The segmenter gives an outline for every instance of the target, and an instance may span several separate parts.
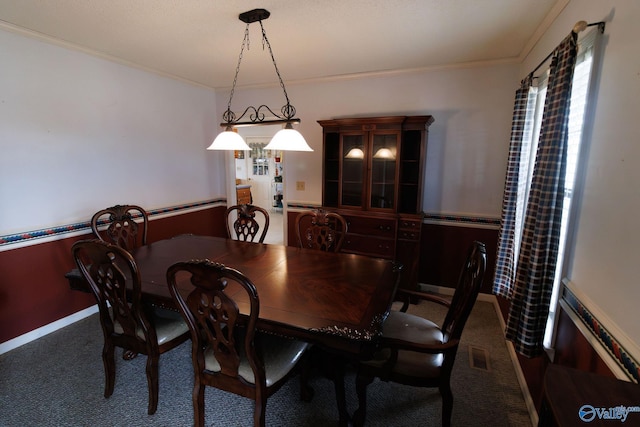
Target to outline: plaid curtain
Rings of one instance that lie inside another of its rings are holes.
[[[521,175],[521,165],[527,165],[530,151],[536,97],[532,92],[532,75],[529,75],[526,79],[522,80],[520,88],[516,91],[512,124],[510,144],[502,207],[501,222],[498,240],[498,247],[493,290],[495,294],[511,299],[513,292],[513,285],[515,277],[514,266],[514,249],[516,245],[516,231],[518,220],[518,205],[522,203],[522,198],[518,199],[519,190],[528,182]]]
[[[552,60],[542,121],[531,186],[526,212],[515,275],[515,282],[510,292],[511,300],[506,330],[506,338],[513,342],[516,351],[527,357],[534,357],[542,354],[544,333],[555,276],[562,216],[570,102],[572,82],[577,50],[577,34],[572,32],[555,50]]]

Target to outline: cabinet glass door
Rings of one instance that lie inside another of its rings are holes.
[[[394,209],[395,197],[396,161],[398,134],[395,133],[391,134],[373,134],[372,138],[371,181],[371,185],[369,205],[371,208],[390,209]]]
[[[364,145],[364,135],[360,134],[342,134],[342,173],[341,204],[344,206],[362,206],[363,202],[364,178],[364,171],[366,152],[366,148]]]

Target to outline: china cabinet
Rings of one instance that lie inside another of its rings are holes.
[[[323,209],[340,213],[347,219],[348,231],[342,251],[396,260],[404,265],[401,287],[412,289],[416,288],[422,218],[422,190],[425,164],[428,129],[433,120],[432,116],[390,116],[369,118],[348,118],[318,121],[323,130]]]

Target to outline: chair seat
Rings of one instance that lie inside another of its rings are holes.
[[[422,344],[443,344],[443,335],[438,325],[424,318],[403,312],[391,311],[383,325],[382,337],[402,340]],[[430,378],[438,375],[443,361],[443,354],[430,354],[399,350],[397,362],[394,366],[392,372],[396,374],[418,377]],[[391,350],[386,347],[376,352],[372,360],[362,362],[362,364],[373,367],[382,367],[391,355]]]
[[[468,254],[459,276],[455,291],[451,299],[439,297],[419,291],[397,290],[404,301],[402,309],[406,309],[411,299],[429,301],[449,308],[441,326],[424,318],[401,311],[391,311],[382,326],[382,335],[379,341],[379,350],[372,360],[360,363],[356,379],[356,389],[360,405],[352,417],[354,426],[359,427],[364,426],[366,415],[366,388],[375,378],[411,386],[424,387],[438,387],[442,398],[442,427],[450,427],[453,407],[453,396],[450,383],[451,374],[463,329],[474,305],[481,287],[486,268],[486,246],[482,243],[475,240],[469,249]]]
[[[254,400],[253,425],[265,427],[265,419],[267,399],[281,387],[295,372],[295,368],[309,345],[305,342],[261,333],[257,330],[260,305],[257,289],[251,280],[240,271],[206,259],[175,263],[167,271],[167,279],[170,292],[190,328],[192,343],[192,361],[194,369],[194,384],[192,398],[194,413],[194,426],[205,427],[205,389],[209,386]],[[178,289],[178,274],[181,283],[190,282],[193,287],[185,299]],[[239,306],[240,302],[249,309],[241,314]]]
[[[158,345],[161,345],[188,332],[189,331],[188,327],[180,313],[170,310],[154,307],[153,312],[153,320],[155,327]],[[117,321],[114,321],[114,332],[120,334],[124,333],[122,327]],[[144,334],[140,327],[137,331],[137,336],[144,341]]]
[[[146,306],[142,303],[141,278],[139,269],[133,257],[125,248],[96,239],[76,241],[72,248],[73,258],[96,299],[100,313],[100,321],[104,339],[102,355],[105,375],[104,396],[108,398],[113,394],[116,377],[115,347],[123,348],[123,359],[129,360],[140,353],[147,355],[146,366],[146,373],[149,398],[147,414],[152,415],[157,411],[159,390],[159,361],[160,355],[176,347],[188,339],[189,335],[188,326],[179,313]],[[123,223],[109,230],[114,231],[115,240],[125,242],[132,234],[123,230],[125,221],[131,228],[130,232],[136,227],[131,215],[126,212],[122,214]],[[92,219],[92,225],[97,227],[99,214]],[[118,205],[112,209],[119,212],[127,208]],[[146,230],[146,216],[144,216],[144,227]],[[114,218],[117,212],[111,212]],[[145,337],[145,327],[148,331]],[[143,242],[146,238],[144,233]]]
[[[262,347],[258,350],[262,353],[265,370],[266,386],[269,387],[284,378],[296,365],[309,345],[304,342],[263,334],[262,334],[256,337],[256,344]],[[246,381],[251,384],[255,383],[254,373],[246,358],[242,357],[240,361],[240,365],[238,369],[238,374]],[[213,353],[212,349],[205,350],[205,369],[209,371],[216,372],[220,372],[220,366]],[[239,340],[243,343],[245,340]]]
[[[180,313],[171,310],[154,307],[154,319],[158,344],[161,345],[181,335],[189,332],[188,326]]]

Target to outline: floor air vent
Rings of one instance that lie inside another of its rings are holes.
[[[470,367],[476,369],[486,371],[490,371],[489,353],[485,348],[473,346],[469,346],[469,359]]]

